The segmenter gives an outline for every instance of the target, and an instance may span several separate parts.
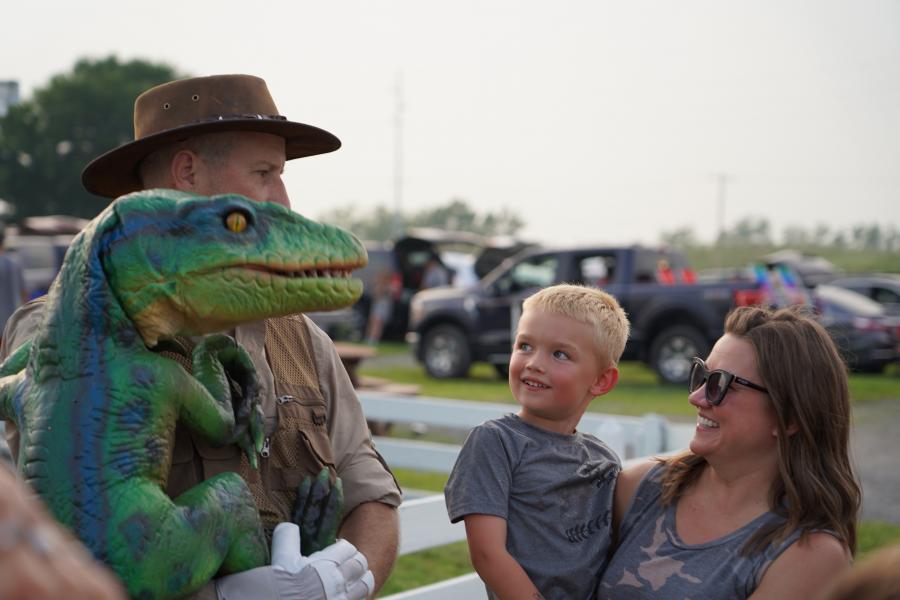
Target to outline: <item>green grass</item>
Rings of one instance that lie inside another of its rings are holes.
[[[867,555],[874,551],[886,546],[900,543],[900,526],[880,521],[865,521],[860,523],[858,531],[858,545],[857,558]]]
[[[693,416],[697,411],[687,402],[687,390],[679,386],[661,384],[651,370],[641,363],[628,361],[620,364],[620,376],[618,385],[607,395],[594,400],[589,407],[590,411],[627,415],[643,415],[651,412],[669,416]],[[474,364],[469,377],[464,379],[439,380],[428,377],[421,366],[417,365],[372,369],[364,364],[360,370],[362,374],[420,386],[422,396],[429,396],[514,404],[506,379],[501,379],[489,364]],[[854,402],[864,402],[889,399],[900,400],[900,371],[893,369],[881,375],[852,374],[849,379],[851,397]]]

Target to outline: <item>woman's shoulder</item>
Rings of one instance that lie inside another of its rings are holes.
[[[801,536],[787,547],[769,566],[751,598],[793,598],[814,595],[823,588],[836,576],[850,566],[851,554],[847,546],[833,535],[826,532],[812,532]]]
[[[625,463],[617,478],[614,496],[614,523],[617,529],[631,505],[641,483],[653,469],[662,468],[659,459],[651,458],[635,462],[629,461]]]

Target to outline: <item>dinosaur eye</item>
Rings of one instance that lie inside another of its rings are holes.
[[[228,214],[225,218],[225,225],[228,230],[235,233],[240,233],[246,230],[248,223],[246,215],[243,212],[235,211]]]

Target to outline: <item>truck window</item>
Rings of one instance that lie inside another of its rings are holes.
[[[546,287],[554,283],[558,262],[557,258],[550,256],[544,256],[527,259],[513,267],[509,272],[496,281],[496,289],[501,294],[507,294],[535,287]]]
[[[615,255],[595,255],[581,258],[579,262],[580,283],[592,286],[601,287],[607,284],[615,278]]]

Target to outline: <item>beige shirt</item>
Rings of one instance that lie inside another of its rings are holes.
[[[373,445],[362,409],[345,369],[330,338],[306,317],[312,346],[310,353],[314,358],[319,380],[319,388],[325,400],[327,412],[327,426],[338,476],[342,479],[346,515],[362,502],[375,501],[396,507],[401,503],[401,493],[398,485]],[[261,321],[237,327],[234,338],[247,350],[256,366],[262,389],[261,401],[266,420],[267,433],[274,431],[277,422],[273,375],[265,351],[265,322]],[[0,363],[22,343],[31,337],[40,325],[45,302],[38,300],[27,304],[14,313],[7,323],[0,346]],[[7,422],[6,437],[13,455],[18,456],[18,432],[14,424]]]

